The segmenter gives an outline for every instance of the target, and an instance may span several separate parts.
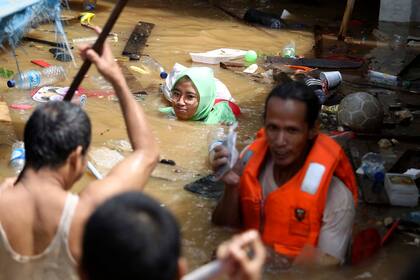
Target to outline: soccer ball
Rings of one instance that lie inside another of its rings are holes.
[[[367,132],[377,130],[381,128],[384,112],[381,103],[377,99],[377,98],[365,92],[357,92],[348,95],[341,100],[339,107],[337,117],[339,125],[347,127],[354,131],[359,132]]]

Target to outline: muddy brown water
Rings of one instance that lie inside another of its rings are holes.
[[[192,63],[188,53],[205,51],[223,47],[245,49],[253,49],[263,53],[277,53],[291,40],[295,41],[298,54],[306,54],[311,52],[313,41],[312,31],[263,30],[239,22],[205,1],[142,1],[142,4],[133,4],[125,9],[113,31],[119,34],[119,42],[111,44],[115,55],[118,58],[134,25],[139,20],[157,24],[149,38],[144,52],[158,59],[166,69],[170,70],[175,62],[188,66],[204,66]],[[183,122],[165,117],[158,112],[158,108],[168,105],[156,89],[160,80],[149,75],[142,76],[134,73],[150,94],[138,102],[145,110],[161,149],[161,157],[174,160],[183,171],[187,170],[189,175],[177,181],[150,178],[144,191],[153,196],[175,213],[182,228],[183,240],[183,253],[187,258],[191,269],[206,263],[210,258],[218,244],[231,236],[232,230],[213,226],[210,221],[210,214],[215,205],[215,201],[205,199],[182,190],[184,185],[210,172],[207,160],[207,135],[211,127],[200,123]],[[346,266],[335,270],[305,269],[295,268],[285,272],[274,268],[265,272],[264,279],[352,279],[365,272],[371,273],[372,279],[395,279],[403,269],[416,249],[400,242],[392,242],[372,261],[362,266],[356,267]],[[270,89],[270,85],[260,84],[216,66],[212,66],[216,76],[226,84],[242,109],[243,114],[239,119],[239,147],[244,147],[250,140],[261,125],[261,117],[264,99]],[[128,140],[118,103],[110,97],[89,97],[85,108],[93,122],[92,147],[105,147],[110,140]],[[28,61],[35,58],[43,59],[51,63],[56,63],[48,52],[49,47],[38,44],[32,47],[26,42],[17,51],[20,67],[24,69],[37,68]],[[36,104],[29,96],[28,91],[9,90],[5,86],[5,79],[1,79],[0,88],[0,98],[11,104]],[[0,142],[0,179],[12,175],[12,171],[7,165],[14,136],[10,133],[9,137],[4,137]],[[10,109],[17,137],[21,139],[23,127],[31,112]],[[86,89],[105,90],[107,86],[99,77],[96,70],[92,68],[82,85]],[[65,29],[69,39],[94,35],[92,31],[82,28],[79,24],[71,23]],[[381,217],[387,215],[386,209],[380,208],[369,209],[362,207],[359,210],[361,223],[367,223],[369,217]],[[92,23],[100,25],[106,20],[112,2],[100,2],[97,15]],[[14,59],[9,53],[3,51],[0,55],[0,64],[12,70],[16,70]],[[87,171],[83,178],[74,186],[73,191],[78,192],[94,178]],[[67,68],[71,76],[75,74],[78,68],[68,63],[60,63]],[[76,11],[81,6],[80,2],[70,1],[71,7]],[[51,30],[51,26],[43,24],[42,29]],[[53,36],[47,32],[41,33],[46,38]],[[69,85],[71,78],[59,85]],[[136,62],[126,62],[127,65],[136,65]],[[235,1],[231,1],[231,6],[236,7]],[[81,66],[81,61],[77,58],[77,64]],[[270,1],[259,1],[263,4]]]

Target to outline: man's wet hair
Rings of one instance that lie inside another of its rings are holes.
[[[313,128],[318,118],[321,107],[321,105],[318,98],[312,89],[303,83],[295,81],[291,81],[274,87],[267,97],[265,103],[264,111],[263,115],[264,121],[266,118],[267,110],[267,106],[270,99],[275,97],[280,98],[286,100],[290,99],[300,101],[306,104],[306,114],[305,119],[309,127],[309,128]]]
[[[29,119],[24,130],[24,141],[26,156],[26,163],[25,168],[29,167],[33,169],[38,170],[43,167],[57,168],[63,164],[67,159],[71,152],[75,150],[79,145],[82,147],[82,153],[86,155],[91,139],[91,123],[88,116],[81,107],[70,102],[56,101],[52,101],[38,106]]]
[[[97,208],[88,221],[86,225],[83,240],[83,250],[81,262],[81,269],[88,280],[124,279],[149,279],[172,280],[176,279],[178,275],[178,262],[181,251],[181,242],[178,224],[172,214],[153,199],[140,192],[128,192],[112,198]]]

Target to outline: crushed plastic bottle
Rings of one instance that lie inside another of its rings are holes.
[[[151,72],[159,73],[160,78],[165,79],[168,75],[164,68],[163,67],[157,60],[152,57],[148,56],[143,56],[141,62],[142,65],[144,66]]]
[[[50,85],[60,81],[65,80],[66,76],[65,69],[61,66],[50,66],[39,71],[37,70],[31,70],[15,74],[12,79],[11,78],[7,83],[8,88],[26,89],[31,89],[42,86],[46,85]]]
[[[227,136],[225,132],[223,127],[216,127],[210,131],[207,138],[208,146],[209,158],[210,162],[212,162],[214,158],[214,150],[217,146],[226,144]]]
[[[16,175],[17,175],[22,171],[25,164],[25,150],[23,141],[19,141],[14,143],[12,147],[12,151],[9,164],[14,170]]]

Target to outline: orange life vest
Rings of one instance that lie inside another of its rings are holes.
[[[242,157],[247,162],[240,181],[240,198],[243,224],[246,229],[252,228],[259,230],[265,243],[273,247],[277,252],[290,257],[296,257],[306,244],[317,246],[330,181],[333,175],[338,177],[349,189],[353,194],[355,205],[357,201],[357,186],[352,166],[341,147],[331,138],[323,134],[318,135],[309,154],[302,168],[287,182],[268,195],[264,202],[262,195],[263,190],[258,179],[260,171],[268,150],[264,129],[259,131],[259,136],[249,147]]]

